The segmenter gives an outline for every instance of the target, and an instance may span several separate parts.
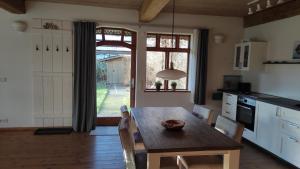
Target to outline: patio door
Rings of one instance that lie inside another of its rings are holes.
[[[136,60],[136,32],[122,28],[100,27],[96,31],[96,67],[97,99],[97,125],[117,125],[119,122],[121,114],[120,113],[120,108],[122,105],[126,105],[130,108],[135,106],[135,92]]]

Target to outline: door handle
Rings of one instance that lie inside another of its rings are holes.
[[[300,129],[300,126],[297,125],[292,123],[288,122],[288,125],[291,127],[293,127],[297,129]]]

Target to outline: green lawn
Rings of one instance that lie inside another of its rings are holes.
[[[106,86],[99,84],[97,84],[96,95],[97,99],[96,97],[97,111],[97,112],[99,111],[101,106],[102,106],[106,96],[108,92],[108,89],[104,87]]]

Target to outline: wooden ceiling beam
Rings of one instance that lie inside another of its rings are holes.
[[[245,28],[254,26],[270,22],[282,19],[287,18],[298,15],[300,14],[300,1],[298,0],[292,0],[290,1],[285,3],[256,13],[244,17],[244,26]]]
[[[169,2],[171,0],[144,0],[140,10],[139,13],[139,20],[142,22],[148,22],[154,19],[161,11]]]
[[[19,14],[25,14],[26,12],[25,4],[25,0],[0,0],[0,7],[12,13]]]

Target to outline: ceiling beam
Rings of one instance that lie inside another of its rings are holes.
[[[19,14],[25,14],[26,12],[25,4],[25,0],[0,0],[0,8],[4,8],[3,9],[8,11],[12,13]]]
[[[280,5],[278,5],[268,9],[244,17],[244,26],[245,28],[254,26],[270,22],[282,19],[287,18],[298,15],[300,14],[300,1],[298,0],[292,0],[290,1]]]
[[[142,22],[148,22],[154,19],[161,11],[169,2],[171,0],[144,0],[141,8],[139,12],[139,20]]]

